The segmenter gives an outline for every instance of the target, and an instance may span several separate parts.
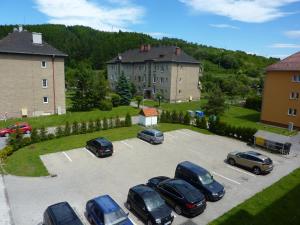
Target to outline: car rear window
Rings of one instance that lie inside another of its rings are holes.
[[[179,184],[175,184],[173,185],[177,191],[185,197],[187,201],[192,202],[196,202],[200,200],[201,198],[201,194],[196,188],[189,184],[185,182],[186,183]]]

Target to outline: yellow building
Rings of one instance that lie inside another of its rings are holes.
[[[279,62],[272,65],[267,68],[267,74],[265,80],[262,106],[261,121],[265,123],[284,127],[293,126],[296,128],[300,128],[300,101],[299,97],[300,89],[300,52],[299,52],[286,58]]]

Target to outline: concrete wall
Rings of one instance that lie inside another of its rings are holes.
[[[265,79],[265,83],[264,88],[262,109],[261,118],[262,122],[287,127],[289,122],[293,122],[295,127],[300,127],[300,99],[290,99],[290,92],[297,92],[300,94],[300,82],[293,82],[292,79],[294,75],[300,75],[300,71],[298,72],[268,72]],[[290,108],[297,109],[297,115],[295,116],[288,115],[288,109]]]
[[[52,59],[51,57],[24,55],[0,54],[0,116],[5,114],[7,112],[8,117],[21,117],[21,109],[27,109],[28,115],[29,117],[33,116],[37,116],[45,114],[52,114],[56,111],[54,108],[54,91]],[[64,58],[55,58],[54,65],[55,90],[56,110],[58,106],[62,109],[62,113],[65,113],[65,85],[64,62]],[[43,89],[42,85],[42,79],[48,79],[48,87]],[[43,103],[43,97],[48,97],[50,103]],[[41,68],[41,62],[46,60],[46,68]]]

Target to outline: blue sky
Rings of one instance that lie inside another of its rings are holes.
[[[265,56],[284,57],[300,50],[300,0],[176,0],[1,0],[0,9],[0,24],[30,24],[53,23],[72,25],[78,24],[92,27],[99,30],[116,31],[120,29],[126,31],[133,31],[146,33],[158,38],[163,36],[174,37],[202,44],[234,50],[240,50]]]

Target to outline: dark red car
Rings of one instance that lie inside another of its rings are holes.
[[[2,137],[6,136],[7,137],[11,134],[16,132],[17,128],[19,128],[19,130],[23,133],[27,134],[31,133],[32,129],[32,127],[27,123],[17,123],[14,125],[9,126],[6,128],[0,129],[0,136]]]

